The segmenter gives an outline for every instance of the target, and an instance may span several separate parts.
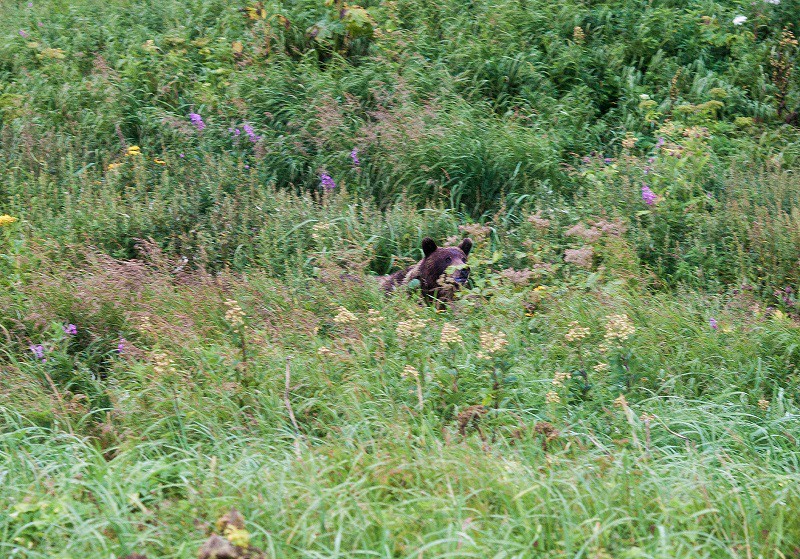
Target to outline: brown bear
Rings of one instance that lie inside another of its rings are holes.
[[[447,302],[452,301],[455,291],[468,280],[470,271],[467,265],[467,259],[473,244],[470,238],[466,238],[456,247],[438,247],[433,239],[427,237],[422,240],[422,246],[424,258],[416,264],[408,268],[389,275],[379,276],[378,280],[385,291],[390,292],[415,280],[419,281],[423,298],[428,302]]]

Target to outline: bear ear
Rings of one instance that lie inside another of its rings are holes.
[[[422,247],[424,254],[426,258],[432,254],[438,248],[434,240],[429,237],[427,237],[422,240]]]
[[[459,246],[459,248],[463,251],[466,256],[468,256],[470,252],[473,245],[472,239],[466,238],[464,239],[463,239]]]

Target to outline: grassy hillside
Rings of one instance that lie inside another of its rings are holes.
[[[106,559],[141,553],[150,558],[193,558],[212,531],[264,557],[800,558],[800,323],[796,291],[800,282],[800,90],[797,71],[800,0],[741,2],[583,2],[411,0],[353,5],[317,2],[255,3],[93,0],[4,2],[0,24],[0,482],[0,557]],[[472,280],[445,311],[422,306],[414,290],[383,296],[373,278],[418,260],[425,235],[444,243],[473,238]],[[225,531],[216,522],[233,507],[242,513],[245,528]]]

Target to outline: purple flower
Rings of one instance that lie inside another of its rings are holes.
[[[199,114],[193,112],[188,115],[193,125],[194,124],[198,131],[202,131],[206,126],[202,118]]]
[[[244,123],[243,128],[245,133],[254,144],[262,138],[257,135],[251,125]]]
[[[28,33],[21,29],[19,31],[19,35],[24,38],[26,38],[28,35]]]
[[[320,183],[324,190],[331,191],[336,188],[336,184],[334,180],[330,175],[324,173],[320,175]]]
[[[230,128],[229,131],[234,135],[232,136],[237,137],[241,134],[241,130],[237,128],[236,129]]]
[[[607,164],[611,164],[613,161],[613,159],[611,158],[604,158],[604,163]]]
[[[44,347],[40,344],[35,344],[37,345],[33,345],[29,346],[29,349],[33,352],[34,356],[36,359],[40,359],[43,361],[45,360],[44,355]]]
[[[587,164],[591,163],[591,159],[589,156],[585,156],[582,158],[582,162],[585,164]]]
[[[652,166],[651,168],[648,164],[648,166],[645,166],[643,171],[645,175],[649,174],[652,170]]]
[[[655,193],[646,185],[642,185],[641,193],[642,199],[646,204],[650,206],[656,203],[657,197]]]
[[[712,329],[717,330],[718,328],[718,324],[715,318],[711,317],[709,321],[709,324]]]
[[[179,156],[180,158],[184,158],[185,156],[185,154],[184,153],[180,153]]]
[[[663,137],[659,137],[658,139],[655,147],[658,148],[662,147],[665,143],[665,139]]]
[[[250,168],[250,166],[246,164],[244,165],[244,169],[249,170]]]
[[[354,147],[350,153],[351,154],[349,154],[354,166],[360,166],[360,160],[358,157],[358,148]]]
[[[77,329],[76,325],[72,324],[69,324],[63,327],[63,329],[65,334],[70,335],[76,335],[77,333]]]
[[[118,342],[117,349],[117,351],[120,355],[124,353],[127,341],[125,338],[120,338]]]
[[[32,8],[33,6],[33,2],[28,2],[27,6],[28,8]]]

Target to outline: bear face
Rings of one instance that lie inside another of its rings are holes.
[[[473,244],[470,238],[465,238],[457,247],[438,247],[433,239],[426,237],[422,242],[424,258],[413,266],[386,276],[380,276],[378,279],[383,288],[388,292],[394,291],[399,286],[406,285],[415,280],[419,281],[422,294],[427,301],[447,302],[452,300],[456,290],[468,280],[470,271],[467,261]]]
[[[425,258],[419,264],[418,275],[423,291],[430,291],[465,284],[469,277],[470,269],[466,262],[472,247],[472,239],[466,238],[456,247],[438,247],[433,239],[426,237],[422,242],[422,247]]]

